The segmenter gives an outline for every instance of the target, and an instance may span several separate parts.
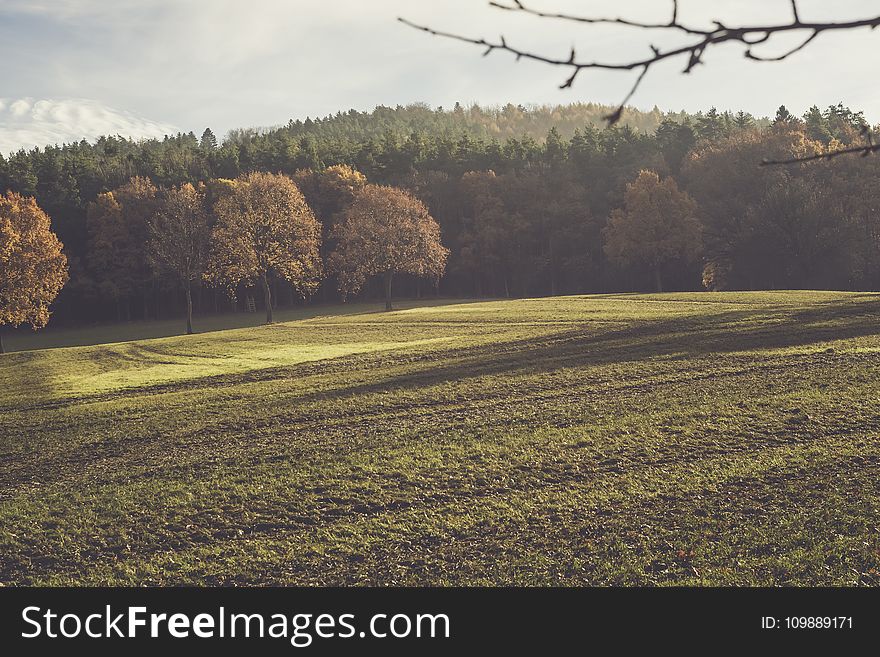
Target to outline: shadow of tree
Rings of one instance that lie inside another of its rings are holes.
[[[543,334],[538,336],[449,349],[416,357],[391,353],[375,353],[376,362],[359,355],[237,373],[195,378],[183,381],[139,387],[133,390],[77,397],[75,401],[80,402],[131,395],[154,394],[201,387],[219,387],[307,376],[367,366],[394,369],[395,365],[416,364],[403,373],[380,376],[368,383],[345,385],[329,390],[316,390],[297,397],[300,402],[430,386],[440,383],[504,374],[541,374],[564,368],[576,368],[662,358],[685,358],[757,350],[803,347],[825,342],[880,334],[880,299],[870,294],[871,301],[842,301],[818,302],[805,309],[801,306],[753,307],[707,314],[703,309],[667,320],[635,320],[628,322],[586,322],[581,326]],[[31,370],[21,384],[45,391],[52,375],[33,365],[36,352],[6,355],[6,359],[23,359],[29,364],[21,370]],[[47,402],[38,394],[33,394],[34,402],[18,408],[58,408],[75,400],[53,398]],[[0,400],[0,411],[8,406]]]
[[[307,395],[300,399],[347,396],[380,391],[392,391],[499,374],[540,374],[559,369],[628,362],[673,356],[684,358],[745,351],[802,347],[837,340],[880,335],[880,300],[860,303],[828,302],[806,310],[760,309],[728,311],[709,316],[702,314],[663,321],[638,321],[624,327],[595,331],[591,325],[531,338],[444,351],[442,357],[451,362],[381,379],[377,382]]]

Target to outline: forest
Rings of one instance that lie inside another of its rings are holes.
[[[198,193],[208,228],[216,231],[231,182],[258,173],[280,174],[292,180],[318,222],[320,253],[308,256],[334,265],[303,287],[269,274],[260,292],[258,276],[191,276],[195,313],[217,312],[254,304],[285,305],[384,294],[382,277],[347,278],[339,224],[364,186],[392,186],[425,206],[440,228],[445,271],[401,273],[394,286],[406,296],[521,297],[601,292],[784,289],[874,290],[880,286],[880,194],[877,158],[842,157],[784,166],[761,166],[762,159],[802,157],[861,142],[870,128],[863,115],[840,104],[794,116],[783,105],[771,120],[713,109],[695,114],[627,109],[619,124],[606,128],[601,118],[610,108],[590,103],[556,107],[456,107],[448,110],[421,105],[348,112],[269,129],[233,130],[221,142],[211,130],[137,141],[115,136],[0,155],[0,189],[36,199],[64,247],[70,278],[53,306],[53,324],[163,317],[180,314],[189,289],[159,267],[151,267],[148,225],[162,203],[188,203],[187,194]]]

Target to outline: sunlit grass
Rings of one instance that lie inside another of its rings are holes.
[[[14,353],[0,358],[0,582],[40,584],[880,584],[880,295],[820,292],[756,293],[617,295],[420,305],[385,314],[372,307],[330,306],[286,317],[278,325]],[[149,336],[151,327],[127,325],[116,332]],[[82,336],[54,333],[60,345]]]

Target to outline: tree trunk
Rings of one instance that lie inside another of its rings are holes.
[[[187,317],[187,335],[193,334],[192,321],[192,316],[193,308],[191,286],[191,281],[187,281],[186,288]]]
[[[273,319],[272,298],[271,291],[266,274],[263,274],[262,279],[262,285],[264,293],[264,301],[266,309],[266,323],[269,324],[273,323]]]
[[[655,282],[656,292],[660,293],[663,292],[661,270],[659,266],[655,266],[654,270],[654,274]]]
[[[4,354],[5,352],[3,342],[3,330],[1,326],[0,329],[0,354]]]
[[[387,271],[384,275],[385,298],[386,302],[385,311],[392,311],[392,282],[393,272]]]

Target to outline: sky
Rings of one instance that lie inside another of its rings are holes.
[[[552,55],[566,55],[573,45],[584,59],[616,61],[645,55],[651,43],[662,47],[681,43],[680,37],[611,26],[587,26],[502,12],[481,0],[0,0],[0,61],[4,62],[0,99],[0,152],[115,134],[139,138],[211,127],[219,137],[234,128],[271,126],[348,109],[425,102],[432,106],[478,103],[486,105],[586,102],[618,103],[633,82],[632,73],[584,72],[571,90],[558,89],[566,74],[540,63],[518,62],[504,52],[485,57],[473,46],[426,35],[397,22],[398,15],[435,28],[476,37],[496,38],[501,32],[512,45]],[[754,63],[742,58],[742,48],[730,43],[707,53],[705,65],[689,75],[680,75],[683,61],[670,62],[652,69],[630,104],[640,108],[670,110],[743,109],[759,116],[772,116],[780,103],[799,114],[815,103],[821,107],[841,102],[864,112],[871,123],[880,122],[880,85],[876,84],[880,29],[820,36],[809,48],[782,63]],[[680,0],[680,19],[700,26],[716,17],[730,24],[790,20],[790,0]],[[592,15],[668,21],[671,3],[663,0],[531,0],[534,7]],[[880,13],[878,0],[801,0],[802,20],[863,18]],[[767,54],[784,52],[789,40],[761,51]]]

